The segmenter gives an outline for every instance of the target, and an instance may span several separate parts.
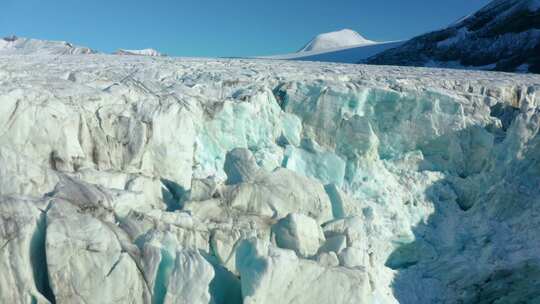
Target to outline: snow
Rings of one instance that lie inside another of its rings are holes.
[[[356,46],[352,46],[336,48],[323,50],[307,51],[289,54],[260,57],[259,58],[265,59],[286,60],[314,61],[344,63],[359,63],[366,59],[386,50],[398,47],[404,43],[404,41],[396,41],[394,42],[375,42],[371,44]]]
[[[356,32],[351,30],[346,29],[340,31],[322,34],[315,38],[299,51],[295,53],[267,56],[255,57],[262,59],[288,60],[311,61],[347,63],[359,63],[368,58],[386,50],[400,46],[405,41],[375,42],[364,38]]]
[[[525,64],[529,65],[528,72],[537,73],[538,53],[535,49],[540,39],[535,18],[540,7],[538,0],[497,0],[492,1],[480,10],[461,19],[442,29],[414,37],[399,47],[382,52],[367,60],[366,63],[390,65],[426,66],[451,67],[473,69],[486,69],[513,72],[521,72],[518,67]],[[520,20],[519,24],[514,20]]]
[[[460,28],[457,33],[453,36],[445,40],[440,41],[437,43],[437,47],[449,47],[457,43],[461,40],[466,38],[469,33],[469,31],[464,27],[465,28]]]
[[[161,56],[166,56],[154,49],[148,49],[134,50],[130,50],[120,49],[114,54],[121,55],[133,55],[148,56],[152,56],[156,57]]]
[[[521,65],[516,68],[516,72],[519,72],[524,73],[528,72],[529,68],[529,65],[527,64],[523,64]]]
[[[538,291],[540,236],[537,203],[540,198],[539,182],[540,76],[475,71],[269,60],[225,59],[198,59],[94,54],[90,55],[0,55],[0,185],[0,294],[4,303],[178,303],[447,303],[489,301],[525,302]]]
[[[459,69],[466,70],[470,69],[481,70],[486,70],[486,71],[494,69],[496,67],[496,63],[480,66],[466,66],[462,65],[459,61],[438,61],[430,60],[424,64],[425,67],[440,68],[446,68]]]
[[[474,14],[469,14],[467,15],[466,15],[458,19],[449,25],[448,24],[447,28],[452,28],[450,27],[456,26],[460,24],[464,21],[471,17]]]
[[[86,47],[77,46],[65,41],[52,41],[15,37],[17,36],[5,37],[7,38],[0,39],[0,55],[68,55],[93,54],[98,52]]]
[[[355,46],[359,46],[368,45],[376,42],[366,39],[358,33],[352,30],[348,29],[343,29],[343,30],[320,34],[318,35],[309,42],[301,49],[297,52],[302,52],[319,51],[340,48]]]
[[[505,8],[499,12],[496,17],[490,20],[489,24],[496,24],[504,21],[507,17],[511,16],[517,12],[523,10],[532,12],[537,10],[540,8],[540,4],[538,0],[495,0],[479,11],[480,12],[485,12],[491,10],[497,10],[501,7]]]
[[[54,41],[34,39],[15,37],[17,36],[11,36],[0,39],[0,55],[71,55],[94,54],[98,53],[98,52],[89,48],[75,45],[64,41]],[[166,55],[161,53],[157,50],[148,48],[149,49],[132,50],[120,49],[114,54],[119,55],[128,55],[151,56],[157,57]]]

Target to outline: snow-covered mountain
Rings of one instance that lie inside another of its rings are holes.
[[[162,56],[166,56],[166,55],[161,53],[158,51],[154,49],[150,49],[132,50],[120,49],[114,54],[121,55],[132,55],[147,56],[158,57]]]
[[[97,51],[86,47],[74,45],[68,42],[62,41],[55,41],[25,38],[20,38],[15,36],[11,36],[0,39],[0,55],[72,55],[97,54]],[[128,55],[151,56],[160,57],[165,55],[154,49],[150,49],[132,50],[120,49],[114,54],[121,55]]]
[[[68,42],[62,41],[53,41],[43,40],[24,38],[20,38],[15,36],[0,38],[0,55],[70,55],[93,54],[98,52],[89,48],[75,45]]]
[[[373,64],[420,66],[429,66],[463,68],[518,72],[529,72],[540,73],[540,0],[495,0],[474,14],[462,19],[446,28],[416,37],[397,48],[391,49],[369,58],[366,62]]]
[[[138,56],[89,56],[0,56],[0,302],[21,304],[80,303],[308,304],[406,303],[534,303],[540,289],[540,75],[361,65],[265,60],[186,59]]]
[[[374,44],[375,42],[365,38],[355,31],[348,29],[343,29],[343,30],[320,34],[315,37],[302,48],[297,52],[302,52],[319,51],[342,48],[348,47]]]
[[[393,42],[377,42],[371,44],[333,49],[329,49],[318,51],[307,51],[288,54],[263,57],[260,58],[282,60],[314,61],[324,62],[347,63],[357,63],[384,51],[393,48],[400,46],[403,42],[401,41],[397,41]]]
[[[296,53],[268,56],[259,58],[282,60],[317,61],[325,62],[348,63],[357,63],[375,55],[388,49],[398,47],[403,43],[402,41],[380,42],[372,41],[365,38],[353,30],[345,29],[344,30],[321,34],[317,36]]]

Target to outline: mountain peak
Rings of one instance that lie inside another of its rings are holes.
[[[376,42],[367,39],[355,31],[350,29],[342,29],[342,30],[331,32],[319,34],[303,47],[299,52],[317,51],[324,50],[340,48],[344,47],[366,45],[375,43]]]

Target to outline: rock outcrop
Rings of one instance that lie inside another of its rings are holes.
[[[540,2],[536,0],[494,0],[482,9],[445,28],[415,37],[401,45],[377,54],[363,61],[372,64],[461,68],[515,72],[523,72],[540,73]]]

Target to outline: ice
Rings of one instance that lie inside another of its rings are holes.
[[[167,291],[164,303],[170,303],[170,304],[182,302],[197,303],[210,303],[209,285],[214,277],[214,271],[212,265],[207,261],[203,257],[198,251],[178,251],[176,255],[173,269],[168,283],[170,287]]]
[[[244,182],[248,182],[256,180],[256,178],[259,172],[259,167],[256,162],[254,157],[250,150],[243,148],[235,148],[227,153],[226,156],[223,168],[227,176],[227,184],[238,184]]]
[[[57,303],[81,302],[104,303],[126,302],[137,303],[146,303],[150,298],[150,293],[131,255],[122,249],[122,245],[115,233],[114,229],[100,220],[98,211],[93,214],[80,214],[79,209],[68,201],[61,199],[56,199],[47,213],[47,230],[45,250],[47,255],[48,276],[50,281],[52,292]],[[126,290],[132,291],[127,294]]]
[[[332,183],[341,186],[345,175],[345,161],[335,154],[323,151],[323,150],[312,144],[305,144],[304,146],[308,149],[297,148],[293,146],[287,146],[284,156],[283,166],[300,174],[318,179],[325,184]]]
[[[43,243],[45,235],[44,218],[39,208],[46,208],[48,202],[44,200],[37,200],[25,197],[2,197],[0,207],[2,223],[0,227],[0,261],[2,277],[0,281],[0,287],[2,300],[7,302],[48,303],[51,295],[48,280],[45,252]]]
[[[255,154],[257,163],[270,170],[280,166],[283,153],[277,144],[277,139],[283,137],[288,141],[297,142],[301,129],[297,121],[281,111],[277,103],[272,102],[273,96],[271,92],[266,90],[247,97],[247,100],[236,100],[226,99],[218,106],[222,109],[207,123],[198,126],[199,130],[196,140],[195,155],[196,168],[195,175],[203,177],[214,174],[221,179],[225,179],[223,168],[226,152],[238,147],[251,149]]]
[[[272,230],[277,246],[287,249],[294,250],[298,256],[306,258],[315,255],[321,246],[325,239],[322,229],[313,218],[302,214],[297,214],[291,213],[272,226]]]
[[[239,246],[237,256],[237,266],[240,270],[243,294],[245,303],[275,302],[286,303],[319,303],[323,304],[336,303],[356,303],[370,300],[368,294],[369,285],[368,278],[363,269],[351,269],[343,267],[323,267],[313,261],[299,259],[293,251],[280,249],[274,247],[261,241],[244,240]],[[329,286],[332,291],[328,290]]]
[[[540,276],[538,217],[539,187],[540,77],[532,75],[430,69],[242,59],[189,59],[95,54],[62,56],[0,56],[0,211],[0,294],[4,303],[171,303],[179,301],[206,303],[394,303],[477,302],[481,299],[497,300],[499,289],[507,301],[525,301],[534,297],[539,287],[534,279]]]

